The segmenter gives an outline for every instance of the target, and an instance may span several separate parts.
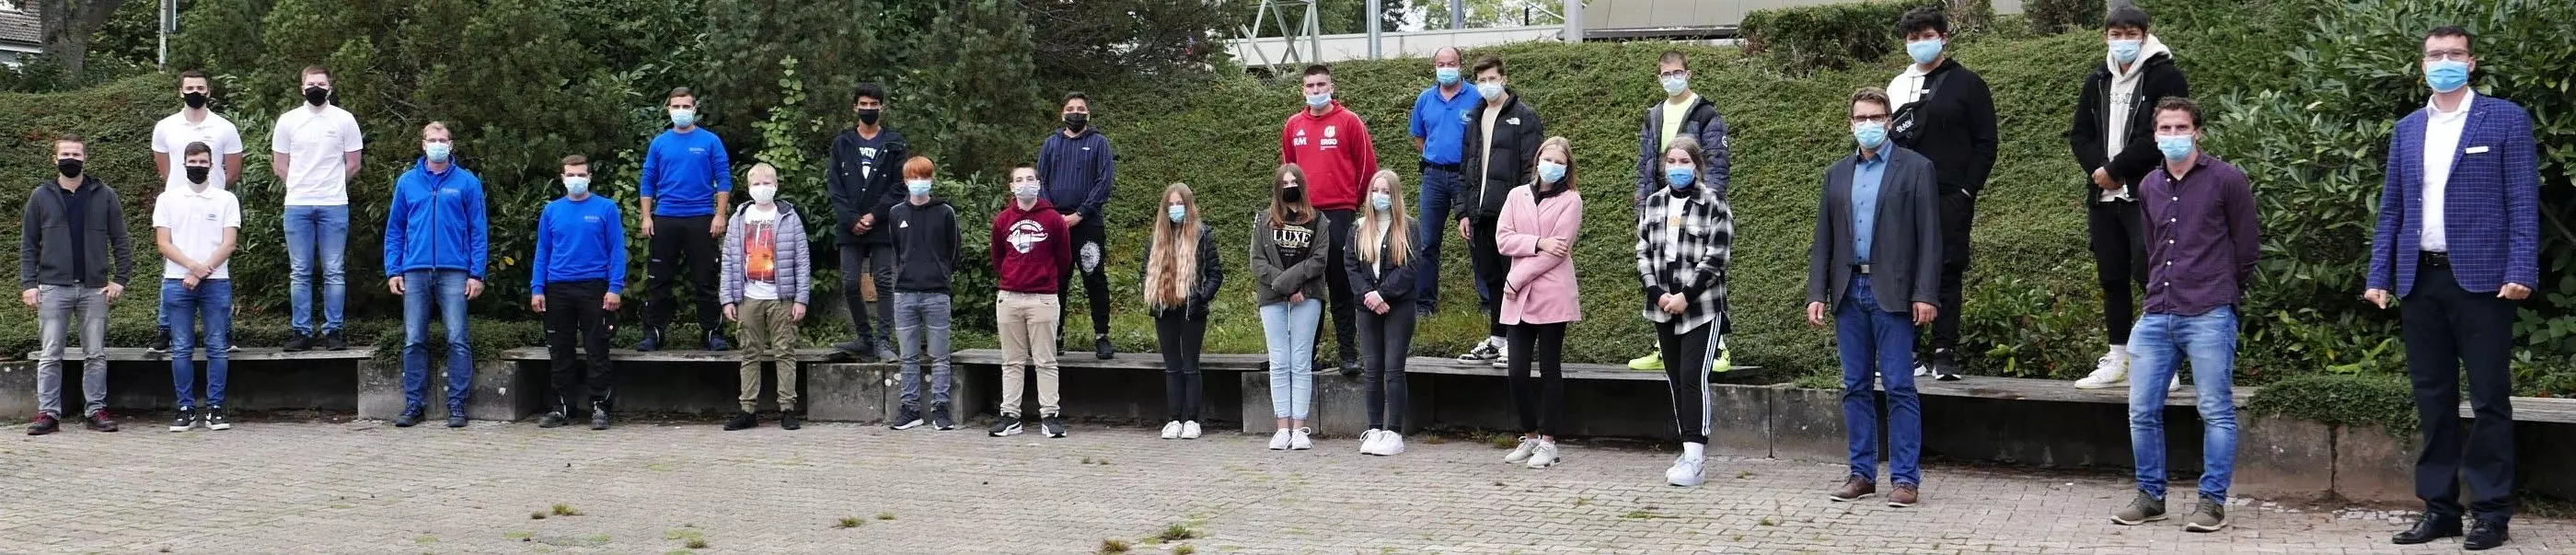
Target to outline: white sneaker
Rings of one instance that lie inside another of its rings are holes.
[[[1308,450],[1312,449],[1313,445],[1310,437],[1311,433],[1311,428],[1297,428],[1290,437],[1290,442],[1289,446],[1291,450]]]
[[[1509,365],[1509,358],[1508,354],[1500,354],[1490,362],[1494,368],[1501,369],[1508,369]]]
[[[1558,462],[1557,449],[1553,441],[1545,440],[1540,440],[1527,461],[1526,466],[1531,469],[1543,469],[1552,466]]]
[[[1276,431],[1268,444],[1268,449],[1273,450],[1285,450],[1289,448],[1290,442],[1291,430],[1285,428],[1281,428]]]
[[[1201,425],[1195,421],[1188,421],[1183,423],[1179,435],[1180,439],[1194,440],[1200,438],[1202,434]]]
[[[1913,376],[1920,377],[1931,376],[1932,374],[1930,367],[1926,364],[1917,363],[1919,364],[1913,368]]]
[[[1702,471],[1705,458],[1693,458],[1686,455],[1677,456],[1672,466],[1667,470],[1666,475],[1668,483],[1675,486],[1692,487],[1699,486],[1703,482]]]
[[[1392,456],[1401,454],[1404,450],[1404,445],[1400,433],[1389,430],[1380,432],[1378,436],[1378,448],[1375,455],[1384,456]]]
[[[1163,439],[1178,439],[1181,434],[1183,426],[1180,421],[1170,421],[1162,428],[1160,436]]]
[[[1521,464],[1526,462],[1532,457],[1538,443],[1527,437],[1519,439],[1518,446],[1503,459],[1506,464]]]
[[[1381,442],[1379,436],[1383,431],[1379,429],[1370,429],[1363,433],[1359,450],[1360,454],[1372,455],[1376,455]]]
[[[2128,360],[2126,353],[2116,349],[2107,353],[2097,360],[2096,369],[2087,376],[2075,382],[2074,386],[2079,389],[2106,389],[2124,386],[2127,380]]]
[[[2179,373],[2171,379],[2168,388],[2169,395],[2189,395],[2195,393],[2195,390],[2185,389],[2179,379]]]

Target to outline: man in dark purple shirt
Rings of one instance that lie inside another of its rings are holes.
[[[2226,526],[2224,510],[2236,446],[2236,420],[2231,388],[2239,319],[2235,308],[2252,279],[2259,243],[2257,212],[2247,176],[2237,168],[2197,150],[2202,113],[2196,103],[2186,98],[2168,97],[2154,107],[2155,142],[2165,162],[2141,180],[2149,271],[2144,317],[2134,326],[2127,345],[2131,359],[2129,421],[2139,492],[2133,503],[2113,514],[2113,522],[2129,526],[2164,519],[2166,486],[2164,412],[2168,382],[2186,358],[2191,364],[2203,428],[2203,466],[2195,507],[2183,523],[2185,532],[2214,532]]]

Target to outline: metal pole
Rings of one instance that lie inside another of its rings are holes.
[[[1375,60],[1381,58],[1380,42],[1383,10],[1381,0],[1368,0],[1366,4],[1368,41],[1367,52],[1369,59]]]
[[[156,65],[158,70],[167,71],[169,38],[176,29],[176,0],[161,0],[159,14],[160,25],[159,27]]]
[[[1563,41],[1567,43],[1579,43],[1584,41],[1584,33],[1581,18],[1583,6],[1583,0],[1563,0],[1563,11],[1562,15],[1564,20]]]
[[[1312,56],[1310,63],[1320,64],[1324,62],[1320,47],[1321,21],[1317,2],[1311,1],[1307,3],[1306,26],[1305,32],[1308,40],[1309,51]]]
[[[1450,30],[1456,30],[1463,29],[1464,18],[1463,14],[1465,9],[1464,0],[1448,0],[1448,8],[1450,19]]]

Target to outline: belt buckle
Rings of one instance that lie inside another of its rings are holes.
[[[1873,274],[1872,265],[1866,264],[1855,264],[1853,267],[1855,272],[1860,275],[1868,275]]]

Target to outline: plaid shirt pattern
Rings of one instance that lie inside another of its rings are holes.
[[[1646,319],[1657,323],[1676,323],[1677,332],[1691,330],[1722,318],[1727,310],[1726,277],[1734,232],[1730,207],[1722,197],[1704,187],[1694,187],[1678,196],[1668,186],[1648,196],[1638,212],[1636,253],[1638,273],[1647,302],[1642,312]],[[1667,314],[1654,305],[1655,298],[1666,293],[1682,293],[1690,302],[1682,315]],[[1678,223],[1665,220],[1667,208],[1677,202],[1684,203]],[[1679,234],[1670,233],[1672,225],[1680,225]]]

